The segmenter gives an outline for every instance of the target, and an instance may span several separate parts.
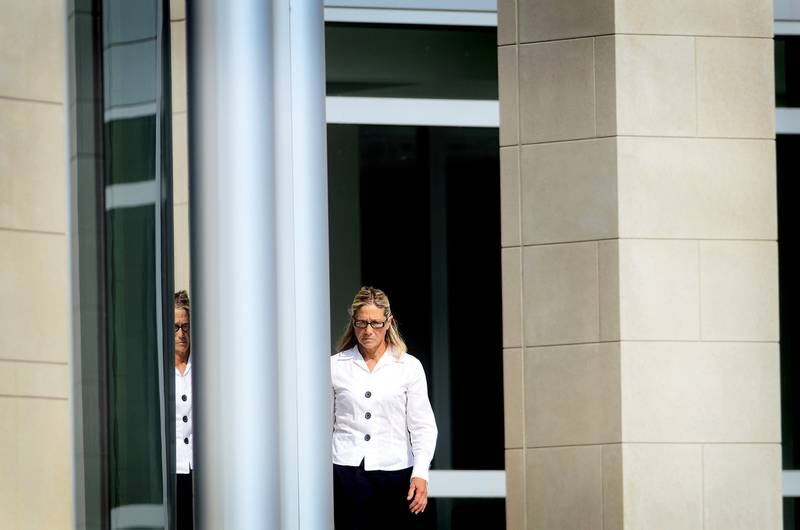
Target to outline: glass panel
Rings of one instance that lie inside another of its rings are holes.
[[[504,469],[501,303],[499,164],[498,133],[497,129],[342,125],[328,125],[332,330],[342,330],[347,322],[346,310],[359,286],[371,284],[387,291],[410,352],[419,358],[425,368],[440,434],[433,469]],[[466,528],[468,520],[487,520],[486,528],[504,527],[504,500],[435,500],[441,507],[435,516],[430,514],[431,528]],[[483,410],[481,429],[475,429],[474,411]]]
[[[501,303],[499,165],[498,130],[469,128],[328,125],[332,329],[338,331],[347,323],[346,310],[359,285],[373,285],[386,290],[411,353],[421,359],[428,376],[430,393],[440,432],[434,464],[435,469],[504,469]],[[482,428],[475,429],[474,410],[488,411],[482,415]]]
[[[800,36],[775,36],[775,71],[776,107],[800,107]]]
[[[797,517],[800,516],[800,498],[783,498],[783,530],[800,530],[800,519]]]
[[[169,102],[159,95],[169,94],[168,55],[168,8],[162,0],[146,0],[141,5],[119,0],[104,0],[68,14],[69,80],[71,246],[73,307],[75,318],[73,353],[75,432],[75,528],[170,528],[169,499],[173,498],[174,440],[172,298],[172,252],[171,203]]]
[[[800,135],[778,135],[776,139],[777,170],[778,225],[780,330],[782,433],[783,469],[800,469],[800,422],[797,418],[800,414],[800,333],[796,322],[800,316],[796,302],[800,296],[800,279],[796,272],[800,266],[800,260],[795,250],[800,244],[800,229],[794,197],[800,195],[800,184],[796,178],[800,171],[800,161],[797,155],[800,151]]]
[[[328,23],[326,27],[326,62],[327,96],[465,99],[484,99],[493,100],[498,98],[496,43],[496,28],[479,28]]]
[[[106,123],[105,138],[106,143],[107,179],[107,184],[117,184],[134,182],[146,180],[153,180],[156,166],[156,147],[155,142],[149,142],[143,146],[141,138],[156,138],[156,119],[154,115],[147,115],[139,117],[113,120]]]
[[[122,208],[110,211],[107,218],[108,324],[109,408],[111,412],[109,421],[111,508],[139,504],[161,505],[163,501],[161,416],[158,341],[160,337],[157,323],[156,304],[156,282],[155,229],[155,207],[151,205],[134,208]]]

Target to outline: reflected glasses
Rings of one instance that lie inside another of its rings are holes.
[[[188,333],[190,329],[190,325],[189,323],[177,324],[178,323],[174,324],[174,332],[177,334],[179,330],[181,330],[185,333]]]
[[[363,320],[353,320],[352,323],[355,328],[364,329],[369,325],[374,329],[380,329],[384,327],[388,319],[382,321],[370,320],[371,321]]]

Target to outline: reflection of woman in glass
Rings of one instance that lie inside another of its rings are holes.
[[[193,526],[193,499],[192,480],[193,458],[192,413],[192,395],[190,351],[191,347],[190,328],[190,302],[186,290],[174,294],[175,326],[175,393],[176,415],[176,512],[177,530],[191,530]]]
[[[333,457],[335,528],[339,530],[362,528],[408,528],[427,507],[429,470],[437,438],[437,429],[428,397],[425,373],[419,360],[406,352],[406,346],[400,335],[386,295],[378,289],[363,286],[356,295],[350,309],[351,320],[337,346],[338,353],[331,357],[331,372],[334,414],[332,451]]]

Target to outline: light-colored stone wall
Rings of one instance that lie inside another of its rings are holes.
[[[8,530],[72,528],[69,417],[69,306],[66,231],[65,50],[65,9],[63,1],[0,1],[0,526]]]
[[[767,0],[649,2],[631,0],[500,0],[498,38],[501,127],[502,238],[508,528],[698,529],[781,528],[781,484],[778,299],[772,35],[772,3]]]
[[[175,290],[190,289],[189,238],[189,220],[187,126],[186,41],[186,25],[185,4],[184,0],[171,0],[170,5],[171,30],[172,94],[173,160],[173,204],[174,226],[174,276]]]

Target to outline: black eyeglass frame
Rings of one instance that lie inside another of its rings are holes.
[[[352,319],[351,321],[354,328],[361,329],[365,329],[368,325],[374,329],[380,329],[384,328],[390,318],[386,318],[386,319],[382,321],[372,320],[358,320]]]
[[[177,334],[179,330],[181,330],[185,333],[189,333],[190,329],[190,323],[186,322],[188,323],[184,323],[180,324],[176,323],[174,325],[174,332]]]

